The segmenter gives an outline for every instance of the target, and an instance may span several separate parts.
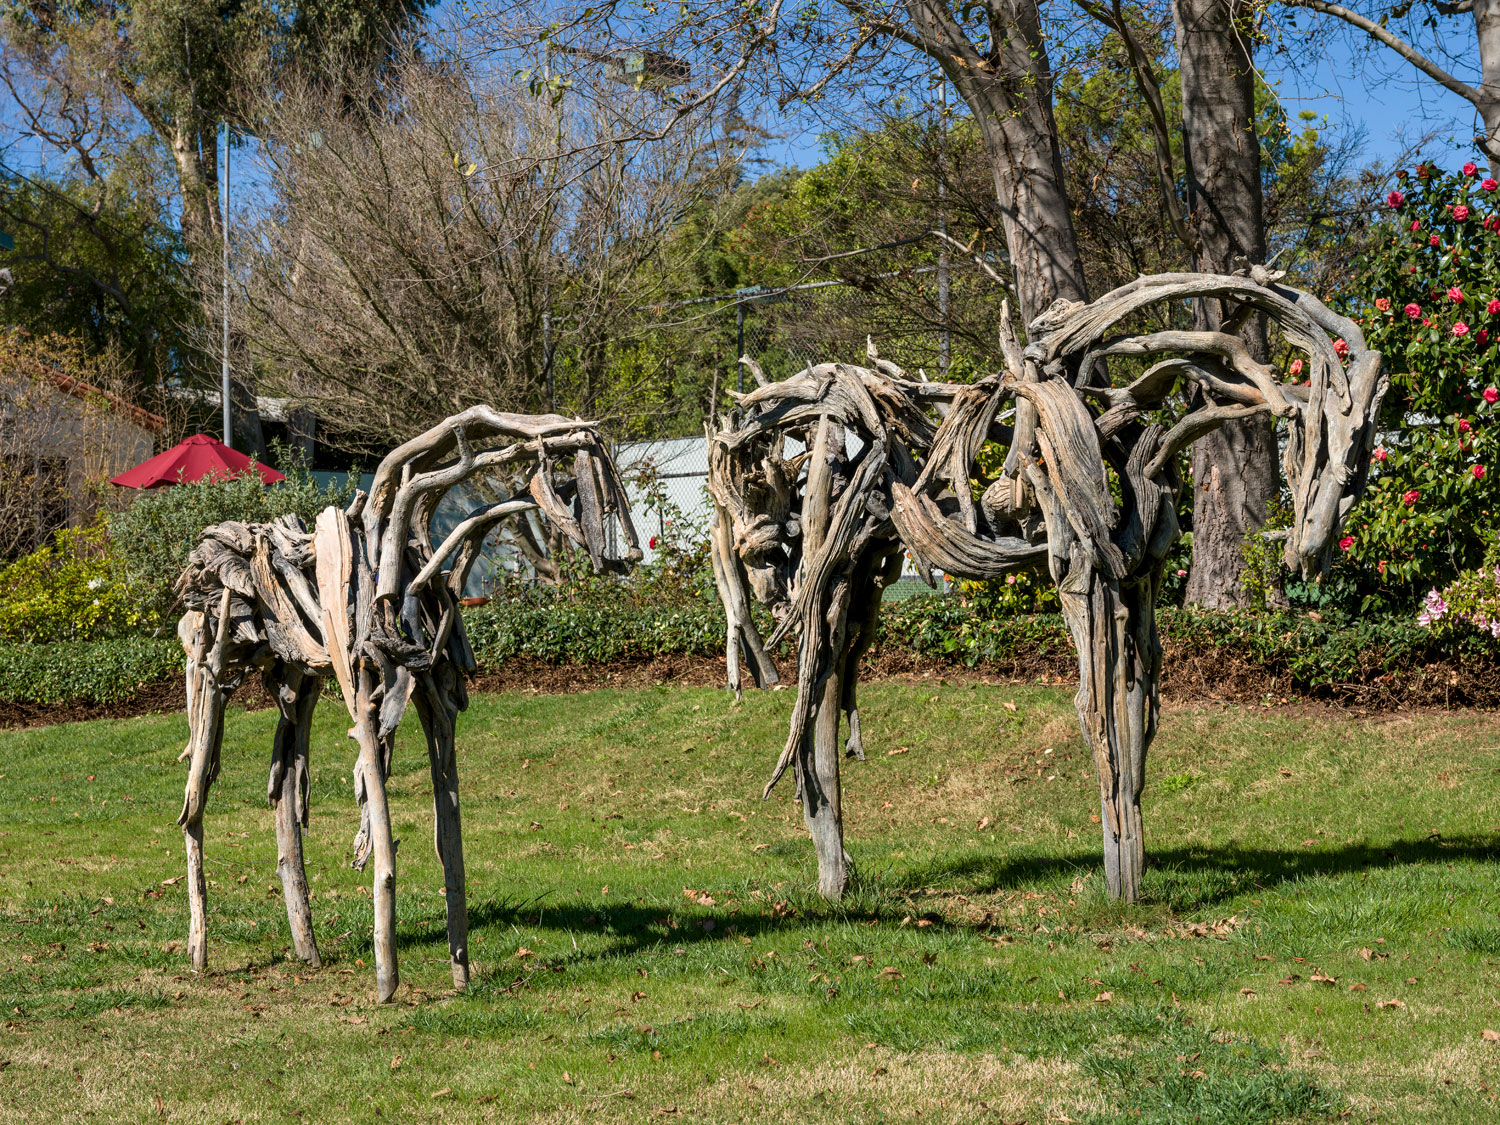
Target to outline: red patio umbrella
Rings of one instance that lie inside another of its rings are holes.
[[[206,478],[231,479],[244,473],[251,464],[250,458],[205,434],[197,434],[112,479],[110,483],[124,487],[145,489],[199,481]],[[269,484],[284,480],[284,474],[264,465],[256,464],[255,468],[263,482]]]

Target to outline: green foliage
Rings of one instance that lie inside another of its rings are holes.
[[[171,587],[204,528],[223,521],[262,522],[295,513],[309,528],[320,511],[329,506],[345,507],[352,498],[358,483],[352,475],[342,484],[318,485],[299,458],[283,449],[277,452],[287,480],[271,487],[264,484],[251,472],[228,481],[209,480],[146,491],[127,509],[110,519],[110,537],[127,579],[140,592],[143,613],[153,615],[161,624],[171,617],[175,597]]]
[[[112,703],[130,699],[143,688],[183,675],[184,653],[176,638],[153,638],[132,636],[91,642],[0,645],[0,700],[45,705],[63,705],[75,703]]]
[[[1365,261],[1350,312],[1362,322],[1369,343],[1383,353],[1391,378],[1368,494],[1347,520],[1342,562],[1329,581],[1363,608],[1383,604],[1410,605],[1422,592],[1480,564],[1500,508],[1500,486],[1491,470],[1500,430],[1494,405],[1500,398],[1492,383],[1500,325],[1500,223],[1496,180],[1481,179],[1473,163],[1455,175],[1421,164],[1414,175],[1401,173],[1401,190],[1388,197],[1391,211]]]
[[[56,532],[53,544],[0,566],[0,640],[30,642],[90,640],[128,632],[143,622],[141,605],[126,580],[118,559],[110,552],[106,520],[102,513],[93,524],[78,528],[64,528]]]

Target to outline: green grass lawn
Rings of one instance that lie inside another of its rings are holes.
[[[211,972],[195,977],[186,964],[187,899],[179,829],[185,720],[168,716],[0,733],[0,1120],[196,1121],[739,1121],[1252,1122],[1273,1121],[1492,1122],[1500,1119],[1500,1002],[1500,734],[1492,718],[1472,712],[1372,720],[1319,711],[1171,708],[1153,752],[1145,812],[1151,865],[1143,905],[1122,909],[1102,896],[1095,782],[1064,690],[932,683],[872,685],[862,695],[870,759],[845,770],[846,820],[860,885],[838,909],[813,897],[814,861],[788,781],[767,804],[756,798],[783,740],[791,691],[733,697],[702,689],[477,698],[459,729],[475,985],[451,994],[425,750],[412,720],[402,730],[393,780],[402,982],[396,1006],[373,1006],[368,881],[347,866],[358,817],[349,790],[347,721],[331,698],[319,706],[308,861],[323,970],[290,961],[265,784],[273,712],[233,712],[206,822]]]

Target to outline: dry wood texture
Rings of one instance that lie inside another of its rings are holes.
[[[1142,278],[1091,303],[1058,301],[1032,322],[1024,349],[1004,320],[1000,344],[1005,370],[967,385],[933,383],[908,374],[870,348],[868,368],[829,362],[740,396],[734,417],[709,437],[709,487],[715,502],[714,567],[728,615],[730,684],[738,689],[738,659],[764,653],[746,607],[751,593],[770,608],[777,625],[767,645],[798,635],[798,694],[786,743],[765,792],[791,767],[818,857],[821,893],[839,897],[852,874],[843,841],[838,754],[841,714],[849,717],[847,752],[863,756],[855,691],[859,657],[871,641],[883,588],[898,575],[903,550],[929,582],[934,569],[958,578],[989,579],[1020,568],[1049,568],[1078,652],[1082,683],[1075,701],[1082,732],[1094,755],[1099,780],[1107,885],[1112,897],[1136,899],[1144,858],[1140,808],[1146,753],[1156,729],[1161,655],[1154,615],[1166,558],[1179,533],[1180,455],[1196,439],[1231,420],[1266,414],[1286,422],[1285,473],[1295,501],[1283,561],[1306,575],[1323,570],[1343,519],[1366,481],[1377,410],[1386,386],[1379,353],[1368,350],[1359,327],[1260,266],[1245,275],[1169,274]],[[1218,297],[1243,317],[1263,313],[1305,365],[1306,384],[1291,383],[1253,358],[1233,331],[1132,331],[1143,309]],[[986,441],[1006,448],[1003,470],[981,490],[976,460]]]
[[[395,925],[396,851],[385,792],[396,730],[409,702],[414,702],[428,740],[436,818],[435,846],[444,870],[451,966],[455,987],[468,984],[469,963],[455,740],[456,715],[467,707],[466,680],[475,667],[457,603],[484,538],[503,518],[533,518],[587,552],[596,570],[620,571],[641,557],[622,483],[595,426],[555,415],[523,417],[475,406],[406,443],[381,462],[368,495],[360,492],[347,510],[324,509],[310,533],[293,515],[267,524],[224,523],[205,529],[177,585],[188,611],[178,627],[187,655],[189,777],[181,816],[188,858],[191,917],[189,949],[194,970],[207,966],[206,890],[203,875],[203,812],[218,769],[225,701],[256,670],[282,712],[273,744],[268,795],[277,812],[278,863],[295,951],[304,961],[319,964],[301,852],[306,817],[312,709],[328,676],[336,678],[353,724],[349,734],[359,748],[352,775],[362,823],[354,844],[354,865],[361,870],[373,859],[374,942],[378,1000],[390,1001],[398,985]],[[511,498],[483,507],[466,518],[435,548],[430,537],[430,515],[450,488],[480,473],[509,490]],[[529,556],[543,549],[527,528],[518,528]],[[610,521],[616,524],[622,546],[611,553]]]

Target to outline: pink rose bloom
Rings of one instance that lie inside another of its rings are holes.
[[[1469,326],[1464,322],[1460,321],[1455,323],[1451,330],[1453,337],[1462,337],[1467,335],[1469,331]]]
[[[1390,299],[1383,298],[1376,298],[1374,302],[1376,309],[1383,312],[1389,311],[1390,307]]]
[[[1410,229],[1412,231],[1417,231],[1421,229],[1421,224],[1420,220],[1416,220],[1412,222]]]
[[[1461,302],[1464,298],[1462,291],[1459,287],[1453,286],[1448,289],[1446,294],[1453,302]]]
[[[1494,191],[1500,187],[1500,182],[1492,178],[1485,178],[1480,185],[1484,191]]]
[[[1471,423],[1466,419],[1460,419],[1458,423],[1459,432],[1464,433],[1469,432],[1472,428]]]
[[[1293,376],[1300,375],[1304,366],[1302,359],[1295,359],[1290,366],[1290,372]]]
[[[1404,202],[1404,197],[1401,192],[1393,190],[1387,195],[1387,201],[1390,207],[1394,209],[1401,207]]]
[[[1413,506],[1418,500],[1420,495],[1417,490],[1409,490],[1403,494],[1402,499],[1404,504],[1409,507]]]
[[[1476,480],[1484,478],[1485,473],[1485,469],[1483,465],[1475,464],[1471,469],[1472,475]]]
[[[1500,400],[1500,391],[1493,386],[1489,386],[1482,392],[1482,396],[1487,403],[1493,405]]]
[[[1431,326],[1432,322],[1430,318],[1423,318],[1422,323],[1423,326]]]
[[[1354,543],[1354,539],[1349,536],[1345,536],[1339,541],[1339,545],[1342,550],[1346,552],[1350,550]]]
[[[1477,174],[1478,169],[1476,164],[1472,162],[1468,162],[1463,166],[1462,171],[1465,176],[1471,177]]]
[[[1344,339],[1340,338],[1335,340],[1333,345],[1335,353],[1341,358],[1346,358],[1349,353],[1349,347],[1347,343]]]
[[[1374,450],[1373,461],[1382,462],[1388,460],[1389,455],[1387,451],[1384,447],[1378,447]]]
[[[1466,221],[1469,216],[1470,212],[1469,208],[1465,205],[1458,205],[1453,208],[1453,218],[1458,222]]]
[[[1493,315],[1500,314],[1500,298],[1492,298],[1488,303],[1486,308],[1489,315]]]
[[[1482,345],[1488,342],[1489,337],[1489,333],[1487,329],[1480,329],[1476,334],[1476,341]]]
[[[1183,569],[1179,569],[1175,571],[1175,575],[1180,578],[1187,576],[1187,570]]]
[[[1421,307],[1415,303],[1408,303],[1404,308],[1404,312],[1410,319],[1417,319],[1421,317],[1422,313]]]
[[[1429,237],[1429,245],[1432,247],[1437,247],[1441,245],[1441,238],[1436,234],[1434,234]]]

